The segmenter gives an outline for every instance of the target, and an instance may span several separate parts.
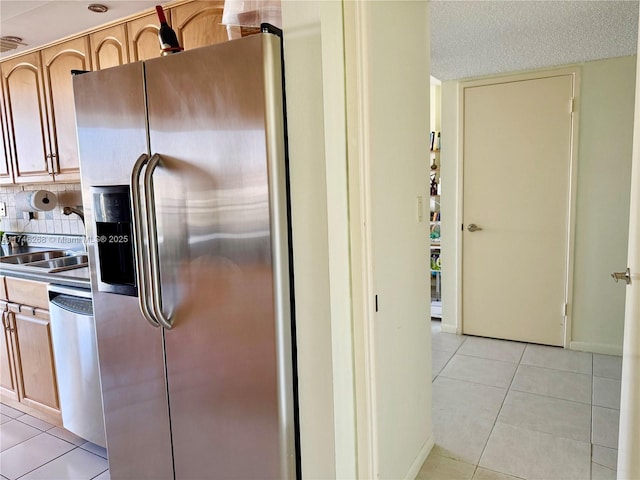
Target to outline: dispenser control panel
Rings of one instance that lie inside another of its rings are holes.
[[[135,296],[137,295],[135,266],[132,233],[133,231],[129,185],[119,185],[117,186],[95,186],[91,187],[94,211],[98,257],[98,290],[112,293]]]

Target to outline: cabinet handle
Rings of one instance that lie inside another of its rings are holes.
[[[9,330],[8,318],[8,310],[6,306],[5,305],[5,309],[2,312],[2,323],[5,330]]]
[[[9,327],[8,330],[10,332],[15,332],[16,328],[15,327],[15,313],[10,311],[7,314]],[[11,322],[10,318],[13,318],[13,323]]]
[[[57,154],[53,153],[48,153],[50,154],[46,154],[47,164],[47,170],[50,175],[53,175],[57,173],[61,173],[58,171],[56,171],[54,160],[57,156]]]
[[[22,313],[22,309],[23,307],[27,308],[31,308],[31,312],[35,317],[36,313],[37,307],[24,305],[22,304],[18,304],[18,312]]]

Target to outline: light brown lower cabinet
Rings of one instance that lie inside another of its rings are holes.
[[[40,307],[13,303],[9,287],[9,302],[0,301],[3,324],[0,349],[0,398],[14,401],[10,405],[30,413],[37,411],[42,413],[53,421],[60,421],[60,410],[54,357],[52,343],[49,311]],[[32,288],[46,292],[46,284],[38,282],[30,282]],[[11,285],[12,278],[7,278],[7,288]]]
[[[11,330],[10,318],[8,307],[8,302],[4,301],[0,301],[0,307],[2,323],[2,328],[0,334],[0,388],[4,397],[17,401],[18,399],[15,371],[14,350],[14,336]]]

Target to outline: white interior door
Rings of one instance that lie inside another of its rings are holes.
[[[635,479],[640,478],[640,411],[640,80],[640,68],[636,76],[636,88],[634,134],[629,229],[628,263],[630,282],[626,287],[625,321],[624,336],[619,437],[618,467],[617,471],[618,479]]]
[[[563,339],[567,285],[567,264],[570,216],[570,183],[571,169],[573,74],[464,87],[463,148],[463,235],[462,316],[463,333],[467,334],[562,346]]]

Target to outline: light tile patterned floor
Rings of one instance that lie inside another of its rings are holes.
[[[620,398],[621,359],[617,357],[570,351],[559,348],[475,337],[459,336],[440,332],[440,322],[432,321],[432,340],[433,421],[436,445],[418,475],[417,479],[454,480],[503,480],[512,479],[541,480],[592,479],[616,479],[617,444]]]
[[[449,480],[569,479],[586,480],[615,479],[619,414],[621,361],[618,357],[575,352],[549,347],[497,340],[453,335],[440,332],[440,322],[432,322],[432,344],[433,414],[436,445],[418,475],[418,479]],[[110,480],[106,451],[64,430],[0,403],[0,479]]]
[[[65,480],[69,479],[80,480],[109,480],[108,464],[106,450],[101,447],[85,441],[68,431],[21,412],[4,404],[0,404],[0,478],[12,480],[18,479],[25,480]]]

